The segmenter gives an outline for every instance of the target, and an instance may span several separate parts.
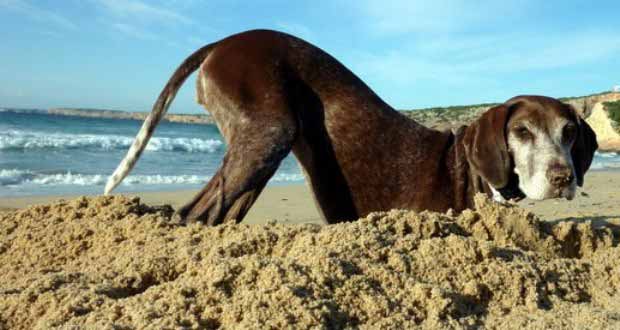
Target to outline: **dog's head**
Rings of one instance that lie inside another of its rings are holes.
[[[519,199],[525,197],[538,200],[563,197],[571,200],[575,194],[576,186],[582,186],[585,172],[589,169],[595,151],[598,147],[595,134],[588,124],[580,117],[572,107],[552,98],[540,96],[520,96],[510,99],[505,103],[490,109],[466,129],[463,141],[470,166],[492,187],[495,193],[499,193],[506,199]]]

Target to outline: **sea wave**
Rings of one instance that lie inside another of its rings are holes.
[[[28,170],[6,169],[0,170],[0,186],[38,185],[53,186],[69,185],[80,186],[102,186],[107,182],[108,175],[100,174],[79,174],[70,172],[49,174],[37,173]],[[123,180],[122,185],[128,186],[139,185],[191,185],[204,184],[211,178],[210,176],[188,175],[130,175]],[[277,182],[286,182],[299,181],[303,180],[303,176],[300,174],[277,173],[271,180]]]
[[[595,152],[595,157],[610,158],[620,158],[620,153],[616,152],[597,152],[599,151]]]
[[[97,186],[103,186],[106,182],[109,175],[97,174],[79,174],[70,172],[49,174],[34,173],[33,171],[10,169],[8,170],[0,170],[0,186],[8,186],[26,184],[44,185],[48,186],[65,185],[88,186],[92,185]],[[161,175],[130,175],[124,179],[122,185],[153,185],[158,184],[162,185],[171,184],[200,184],[208,181],[209,177],[193,175],[177,175],[173,176]]]
[[[4,108],[0,108],[0,113],[7,113],[26,114],[46,114],[47,112],[46,110],[38,109],[24,109]]]
[[[597,170],[615,170],[620,169],[620,153],[616,152],[596,152],[592,163],[590,169]]]
[[[113,135],[69,134],[55,133],[57,134],[11,130],[11,131],[0,133],[0,150],[20,150],[43,149],[81,149],[124,150],[130,147],[133,142],[134,138],[125,136]],[[212,153],[223,147],[223,142],[215,139],[152,137],[146,148],[147,151],[168,151],[193,152],[203,152]]]

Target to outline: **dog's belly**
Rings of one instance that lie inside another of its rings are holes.
[[[443,211],[447,209],[452,198],[452,192],[449,188],[449,176],[443,163],[424,161],[430,156],[440,154],[446,147],[450,135],[428,130],[420,130],[420,125],[391,110],[370,104],[344,106],[340,104],[333,105],[328,103],[324,110],[324,127],[312,127],[313,130],[323,131],[325,136],[319,139],[313,136],[302,143],[306,152],[310,149],[315,169],[308,172],[312,181],[319,181],[320,190],[337,191],[341,194],[347,194],[351,197],[334,196],[345,202],[353,203],[357,216],[364,216],[373,211],[389,210],[394,208],[420,210],[429,209]],[[301,164],[312,163],[300,159]],[[322,169],[331,175],[322,175]],[[339,178],[334,178],[335,171],[339,174]],[[296,152],[298,159],[303,152]]]

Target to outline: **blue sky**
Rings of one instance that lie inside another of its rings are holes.
[[[186,56],[199,47],[234,33],[255,28],[267,28],[285,31],[306,39],[332,54],[357,74],[392,106],[399,109],[502,101],[518,94],[540,94],[554,96],[577,96],[610,89],[612,85],[620,84],[620,1],[468,1],[446,0],[422,1],[356,0],[313,1],[115,0],[0,0],[0,30],[3,36],[0,46],[0,106],[45,108],[52,107],[87,107],[139,111],[148,111],[173,70]],[[172,112],[193,113],[203,111],[194,101],[194,77],[186,82],[172,108]]]

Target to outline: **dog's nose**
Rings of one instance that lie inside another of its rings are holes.
[[[561,165],[554,165],[549,168],[547,172],[547,176],[551,184],[557,187],[563,187],[568,185],[574,180],[574,176],[571,169],[569,167]]]

